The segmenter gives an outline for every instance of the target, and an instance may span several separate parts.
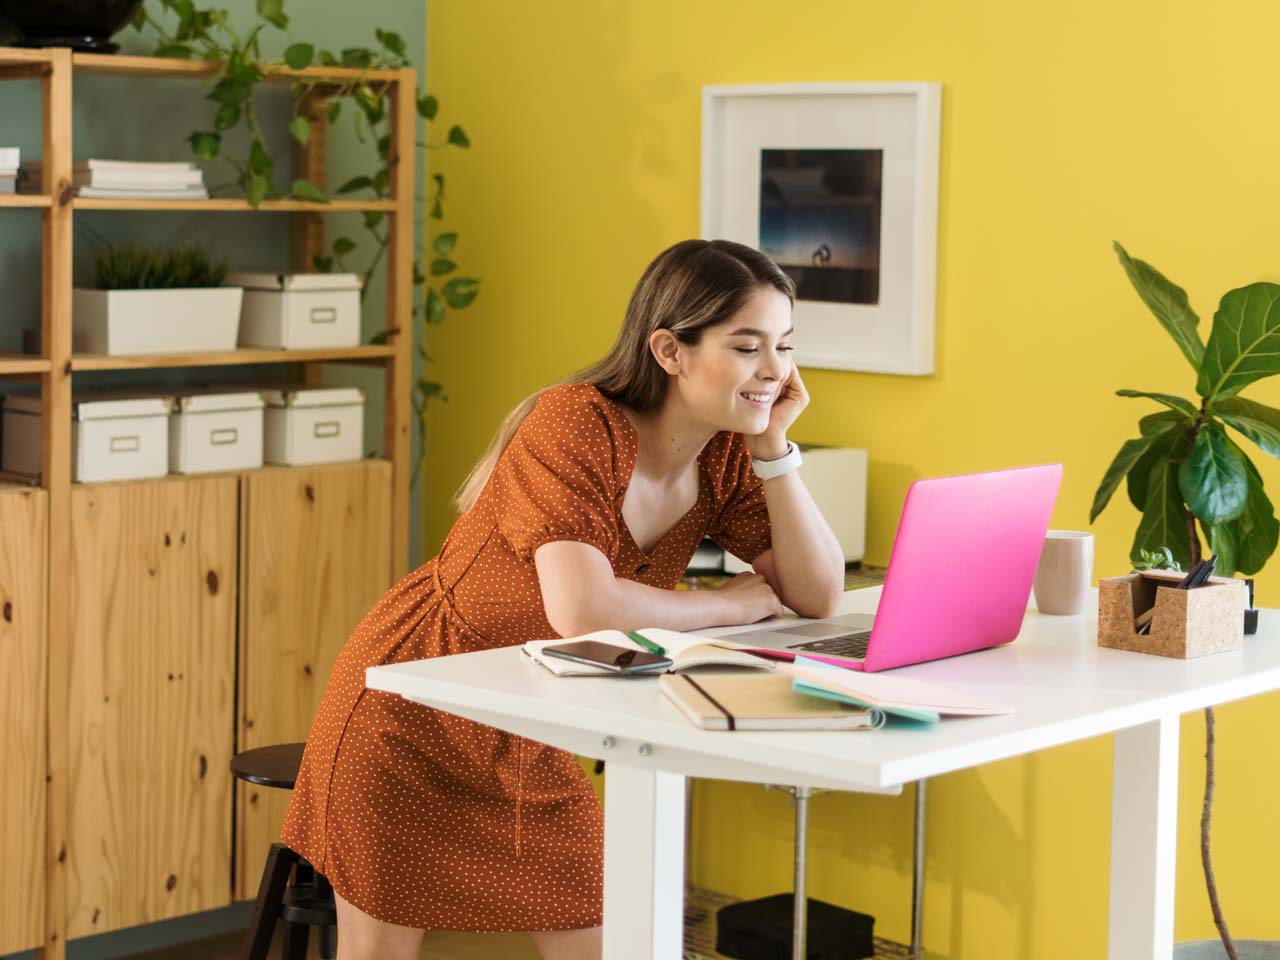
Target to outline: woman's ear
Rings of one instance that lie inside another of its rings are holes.
[[[649,348],[658,364],[668,375],[679,375],[682,371],[683,354],[682,345],[668,329],[660,329],[653,332],[650,337],[648,343]]]

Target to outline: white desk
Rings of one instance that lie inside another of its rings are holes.
[[[905,669],[909,673],[1016,706],[1011,717],[947,720],[936,726],[893,726],[872,733],[727,733],[696,730],[658,691],[656,679],[555,678],[513,647],[370,669],[368,685],[579,754],[607,760],[605,818],[604,960],[667,960],[680,956],[684,844],[684,776],[894,793],[908,782],[1103,734],[1115,734],[1114,756],[1109,954],[1111,960],[1168,960],[1172,952],[1179,714],[1280,688],[1280,611],[1265,610],[1243,651],[1188,662],[1103,649],[1096,645],[1096,614],[1064,619],[1029,613],[1019,640],[1008,646]],[[873,612],[881,591],[877,588],[847,592],[840,612]]]

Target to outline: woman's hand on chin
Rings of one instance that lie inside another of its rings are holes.
[[[787,431],[809,402],[809,396],[797,368],[793,367],[787,378],[780,387],[778,398],[771,407],[768,427],[761,433],[753,436],[745,436],[744,441],[752,457],[763,460],[776,459],[788,451]]]

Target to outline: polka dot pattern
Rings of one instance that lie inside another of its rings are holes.
[[[571,754],[363,686],[366,667],[506,646],[556,636],[545,617],[532,555],[546,541],[571,540],[592,544],[610,558],[616,576],[672,590],[704,535],[749,562],[771,543],[763,491],[741,438],[725,432],[715,436],[699,457],[700,498],[647,553],[632,540],[620,512],[636,457],[638,437],[623,413],[592,386],[573,383],[545,391],[501,458],[474,508],[456,522],[439,554],[395,585],[358,625],[336,662],[312,728],[281,839],[315,865],[345,899],[377,919],[416,928],[486,932],[582,928],[601,923],[603,818],[590,782]]]

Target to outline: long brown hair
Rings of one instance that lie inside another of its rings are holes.
[[[768,256],[731,240],[685,240],[663,251],[649,264],[632,294],[618,338],[607,354],[592,365],[563,379],[560,383],[590,383],[610,399],[640,414],[660,407],[669,381],[649,349],[649,340],[654,331],[665,329],[686,345],[697,345],[704,329],[727,320],[742,307],[753,292],[762,286],[778,290],[794,302],[794,283]],[[541,389],[517,405],[504,419],[490,445],[462,484],[454,500],[460,514],[471,508],[521,423],[535,406]]]

